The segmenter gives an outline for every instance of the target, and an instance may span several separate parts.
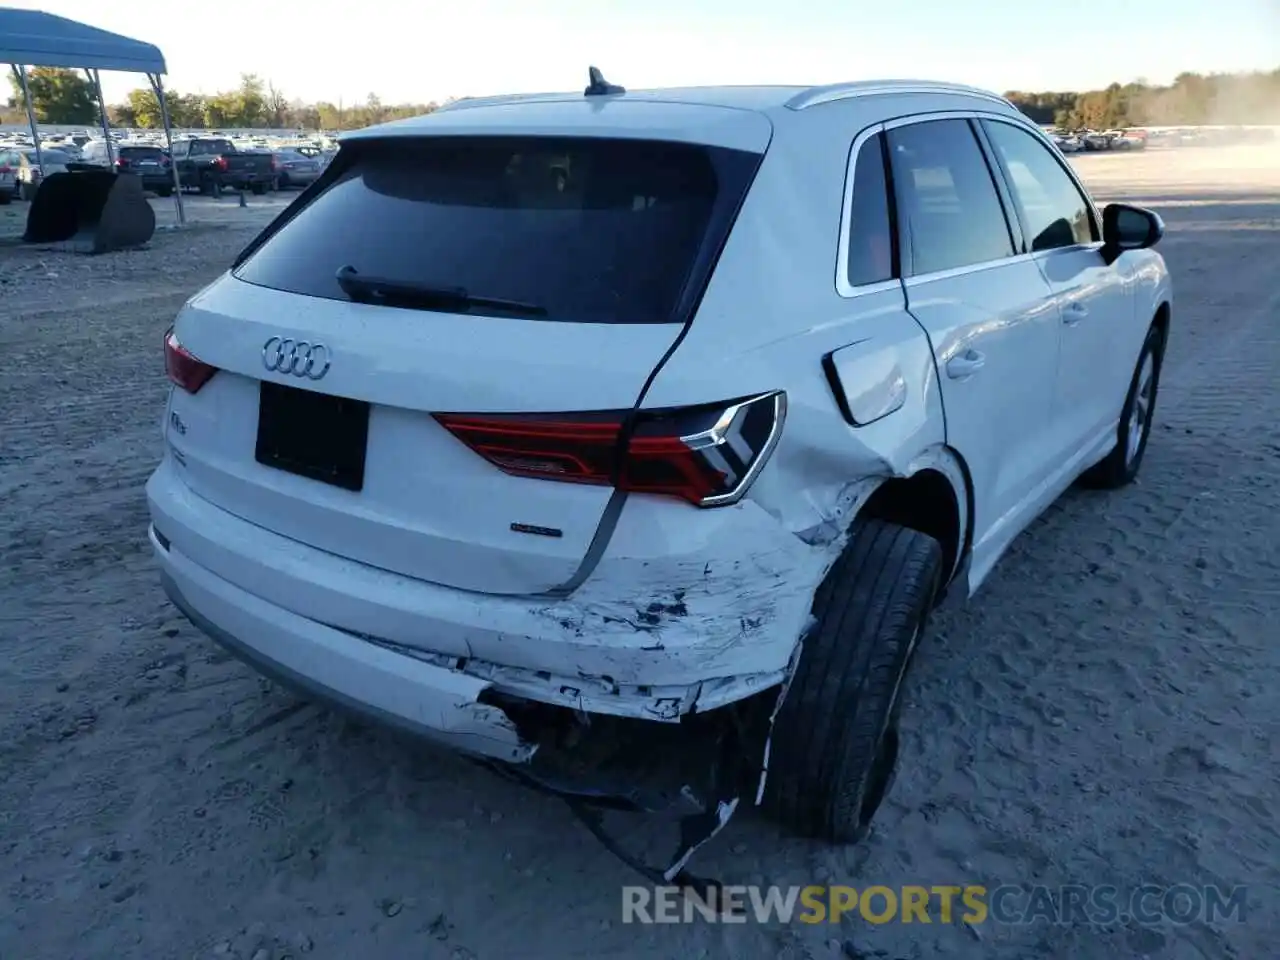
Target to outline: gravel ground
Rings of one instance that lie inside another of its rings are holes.
[[[718,957],[1039,958],[1060,957],[1259,958],[1274,954],[1280,857],[1276,616],[1280,611],[1280,399],[1272,386],[1280,363],[1280,164],[1253,151],[1189,151],[1077,160],[1101,198],[1130,196],[1158,207],[1170,226],[1164,246],[1178,297],[1160,406],[1141,484],[1117,494],[1070,493],[1021,538],[971,606],[940,617],[923,647],[907,716],[903,769],[868,843],[836,850],[783,837],[769,824],[743,816],[697,862],[700,871],[731,883],[964,884],[1248,884],[1246,922],[1189,926],[987,925],[622,925],[620,887],[635,878],[578,826],[561,803],[512,787],[458,758],[300,702],[221,653],[163,600],[146,543],[143,483],[160,456],[161,334],[184,299],[216,275],[254,231],[234,222],[157,235],[149,250],[93,259],[12,247],[0,249],[0,884],[0,957],[9,958],[297,958]],[[653,825],[636,824],[642,842],[659,842]]]

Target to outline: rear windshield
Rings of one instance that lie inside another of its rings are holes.
[[[67,153],[57,149],[45,148],[42,147],[38,154],[34,149],[27,152],[27,157],[30,162],[36,163],[38,158],[42,158],[44,163],[57,164],[67,164],[72,162],[72,157]]]
[[[118,147],[119,156],[140,160],[158,160],[162,158],[162,151],[159,147],[137,146],[131,146],[127,147]]]
[[[223,139],[205,139],[191,142],[190,155],[217,155],[235,152],[235,148],[229,140]]]
[[[338,157],[339,177],[249,253],[235,275],[248,282],[304,295],[347,300],[335,274],[346,266],[363,275],[537,306],[551,320],[604,323],[677,322],[682,293],[713,260],[758,164],[760,155],[692,144],[594,138],[445,138],[353,142]]]

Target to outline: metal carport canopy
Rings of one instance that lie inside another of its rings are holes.
[[[25,66],[81,68],[91,72],[103,115],[104,134],[109,134],[98,74],[102,70],[146,74],[161,104],[166,135],[171,147],[171,133],[161,76],[167,72],[163,54],[156,46],[66,18],[40,11],[0,7],[0,63],[9,63],[18,68],[32,124],[32,135],[39,155],[39,137],[26,88]],[[175,193],[179,222],[185,220],[175,167]]]
[[[116,34],[75,21],[39,11],[0,7],[0,62],[18,65],[92,69],[149,74],[167,73],[163,55],[156,46]]]

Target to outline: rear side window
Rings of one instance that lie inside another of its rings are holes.
[[[677,322],[682,291],[713,259],[759,164],[759,155],[693,144],[594,138],[440,137],[351,143],[339,155],[342,171],[336,179],[248,255],[235,274],[247,282],[315,297],[348,300],[335,275],[346,266],[363,275],[436,289],[460,290],[473,297],[535,305],[551,320],[605,323]]]
[[[1032,251],[1038,251],[1089,243],[1097,239],[1095,224],[1084,196],[1047,146],[1029,133],[1002,122],[983,122],[995,150],[1008,175],[1012,191],[1018,204]]]
[[[39,153],[39,157],[43,162],[51,164],[59,164],[64,165],[73,162],[72,157],[65,152],[57,149],[47,148],[42,147]],[[36,163],[38,158],[36,151],[32,150],[27,155],[32,164]]]
[[[965,119],[926,121],[888,131],[900,220],[906,227],[912,274],[918,275],[962,267],[1009,257],[1014,251],[1009,227],[990,171],[975,134]]]
[[[855,160],[848,254],[848,283],[854,287],[893,279],[893,257],[889,205],[881,135],[877,134],[862,145]]]

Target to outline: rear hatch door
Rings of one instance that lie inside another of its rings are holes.
[[[123,162],[119,164],[120,168],[141,175],[159,174],[165,172],[167,168],[164,164],[164,151],[158,147],[140,147],[132,146],[118,148],[118,159]]]
[[[249,251],[235,271],[193,299],[176,323],[183,347],[220,371],[195,394],[175,390],[172,405],[184,428],[169,435],[195,492],[248,521],[333,553],[428,581],[486,593],[537,594],[571,580],[589,550],[613,491],[608,485],[556,482],[504,473],[449,431],[433,414],[567,414],[631,410],[647,380],[677,339],[758,165],[761,153],[698,143],[644,140],[628,138],[554,136],[397,138],[345,146],[320,192]],[[391,296],[353,295],[338,273],[388,280]],[[473,303],[399,297],[400,286],[467,292]],[[736,111],[755,122],[762,153],[771,128],[763,115]],[[591,430],[592,417],[569,416],[579,429]],[[533,437],[526,455],[541,455]]]

